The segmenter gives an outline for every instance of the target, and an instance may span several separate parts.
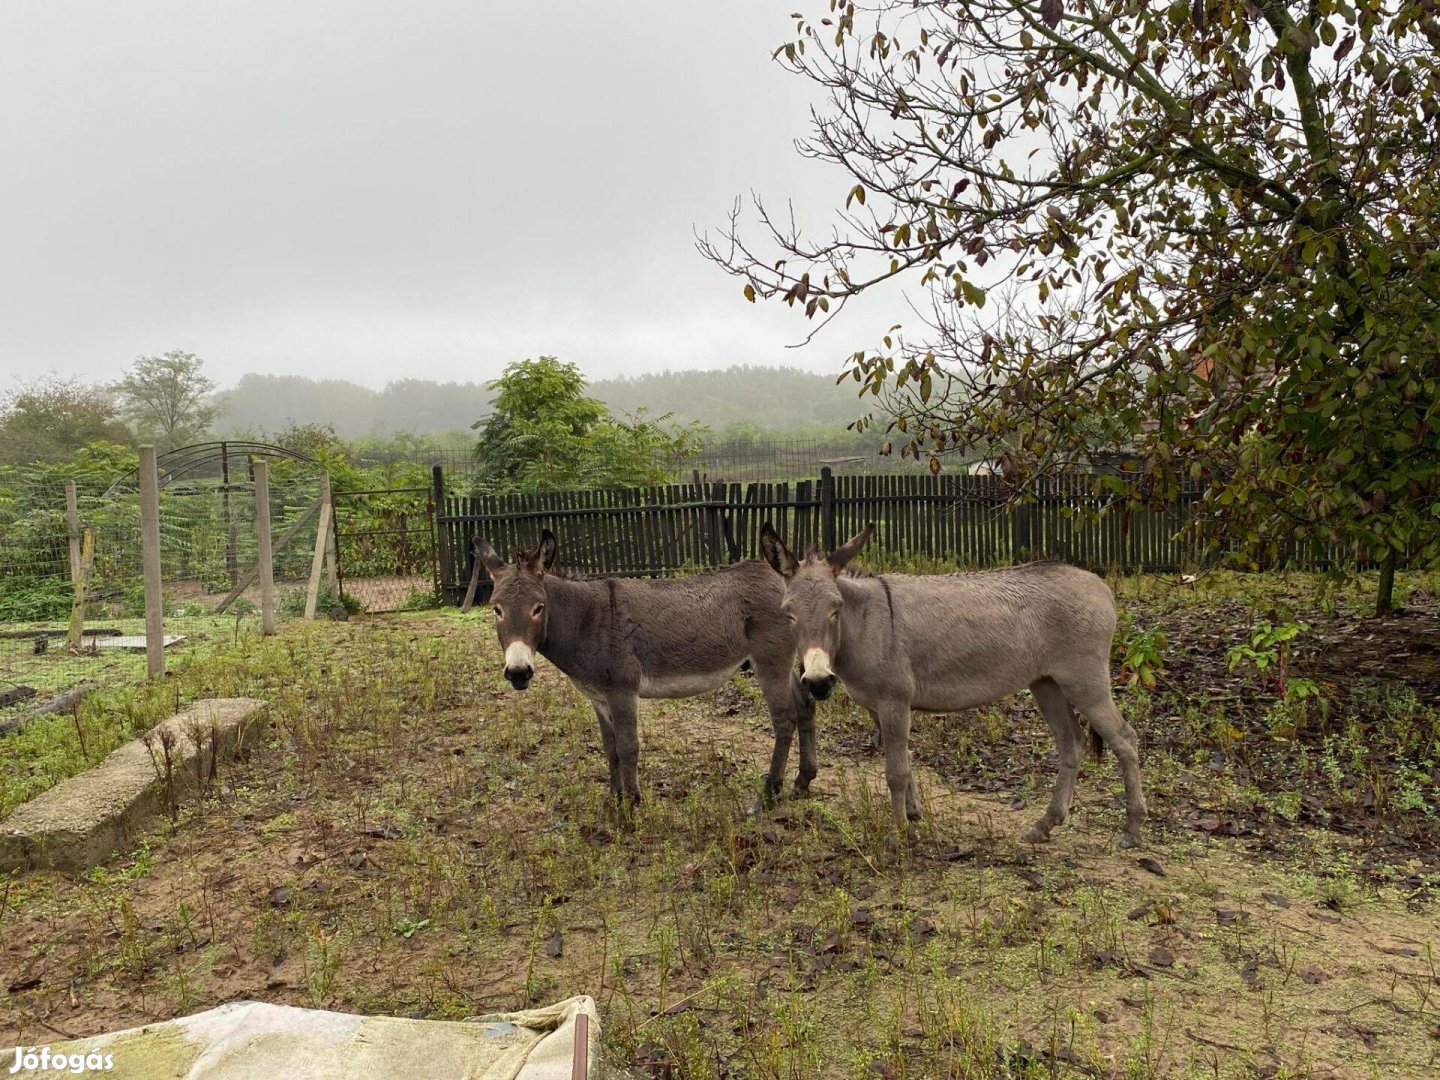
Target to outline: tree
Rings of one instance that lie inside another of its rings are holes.
[[[70,457],[87,444],[96,442],[129,445],[134,443],[130,431],[118,417],[118,411],[112,396],[102,387],[52,375],[26,383],[20,383],[0,397],[0,462],[12,464],[59,461]]]
[[[777,298],[815,319],[830,319],[852,298],[892,283],[918,285],[929,295],[919,333],[895,326],[876,348],[854,353],[846,373],[885,403],[909,453],[938,455],[985,440],[1007,446],[1007,472],[1021,481],[1072,466],[1091,452],[1097,416],[1143,465],[1141,476],[1113,482],[1123,497],[1169,497],[1185,481],[1204,485],[1207,529],[1265,557],[1295,545],[1349,544],[1393,569],[1396,556],[1440,557],[1440,417],[1436,417],[1440,274],[1436,167],[1440,162],[1440,21],[1430,0],[1351,4],[1344,0],[1194,0],[1155,5],[1125,0],[882,1],[866,9],[838,0],[819,21],[797,15],[795,36],[776,56],[829,95],[804,151],[848,174],[835,233],[817,243],[757,202],[765,243],[752,245],[736,211],[722,237],[702,240],[702,251],[740,277],[749,300]]]
[[[220,406],[210,397],[217,384],[203,373],[204,361],[195,355],[173,350],[161,356],[141,356],[116,385],[125,415],[143,437],[154,440],[162,449],[172,449],[194,440],[207,431],[220,412]]]
[[[611,415],[602,403],[584,395],[586,383],[577,366],[546,356],[510,364],[489,389],[496,392],[493,413],[472,425],[482,432],[475,451],[482,464],[481,488],[491,492],[559,490],[570,488],[629,486],[655,482],[667,475],[677,460],[697,449],[704,429],[698,425],[672,426],[669,413],[650,420],[643,411],[622,420]]]

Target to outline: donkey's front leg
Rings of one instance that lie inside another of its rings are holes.
[[[770,766],[764,781],[761,797],[757,808],[772,803],[779,797],[794,735],[794,723],[788,711],[772,712],[772,722],[774,741]]]
[[[920,813],[913,785],[909,744],[911,712],[907,702],[884,706],[878,710],[885,757],[885,774],[897,827],[910,843],[914,843],[918,838],[918,831],[914,824]]]
[[[630,694],[610,697],[607,702],[614,742],[619,775],[619,790],[617,794],[622,802],[634,806],[640,802],[640,790],[638,778],[638,695]]]
[[[818,774],[818,754],[816,741],[815,702],[797,679],[793,679],[793,696],[797,713],[796,725],[799,737],[799,767],[795,782],[795,793],[800,796],[808,795],[811,783]]]
[[[609,770],[609,784],[612,796],[618,799],[621,794],[620,766],[614,731],[607,705],[602,701],[593,701],[594,707],[600,729],[603,748],[607,759]]]
[[[814,703],[790,668],[788,655],[777,662],[776,657],[762,654],[755,662],[755,670],[772,722],[774,741],[771,760],[756,811],[775,801],[780,794],[791,747],[798,726],[800,733],[800,772],[796,782],[797,791],[804,794],[816,772],[813,721]]]

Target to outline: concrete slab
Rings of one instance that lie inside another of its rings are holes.
[[[451,1022],[354,1015],[253,1002],[230,1003],[190,1017],[48,1046],[0,1049],[0,1075],[36,1080],[57,1075],[54,1063],[47,1072],[37,1064],[43,1048],[48,1059],[65,1056],[68,1066],[78,1054],[96,1062],[84,1072],[102,1072],[119,1080],[273,1080],[334,1080],[426,1077],[430,1080],[583,1080],[600,1072],[593,1065],[599,1043],[599,1026],[593,998],[578,996],[542,1008]],[[587,1018],[584,1065],[576,1066],[581,1015]],[[17,1049],[22,1051],[19,1070],[13,1071]]]
[[[98,638],[94,643],[96,648],[103,649],[114,649],[143,650],[147,648],[147,641],[145,635],[118,635]],[[168,647],[185,639],[185,635],[174,634],[162,635],[163,647]]]
[[[178,801],[206,782],[212,774],[215,757],[226,758],[240,745],[246,726],[264,707],[265,702],[247,698],[203,700],[151,729],[149,748],[144,737],[123,744],[92,769],[66,780],[19,807],[0,824],[0,870],[50,868],[72,871],[83,870],[103,863],[117,850],[126,850],[148,820],[165,806],[172,793]],[[163,739],[172,739],[169,788],[163,779]]]

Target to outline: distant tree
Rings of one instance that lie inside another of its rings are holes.
[[[195,355],[173,350],[161,356],[141,356],[114,387],[122,402],[123,413],[142,437],[152,439],[162,448],[171,449],[191,441],[207,431],[220,412],[220,405],[210,397],[217,384],[203,373],[204,361]]]
[[[746,426],[761,436],[848,440],[847,429],[870,408],[860,399],[853,381],[837,385],[835,376],[779,366],[735,365],[723,369],[658,372],[592,382],[587,391],[617,414],[632,413],[643,408],[657,413],[672,413],[682,421],[697,420],[729,438],[726,428]]]
[[[52,375],[34,381],[19,384],[0,397],[0,463],[23,464],[64,460],[89,443],[133,444],[131,432],[119,418],[117,404],[105,387]]]
[[[357,438],[371,435],[382,424],[380,394],[375,390],[344,380],[317,380],[302,376],[249,373],[242,376],[235,387],[221,395],[224,420],[222,427],[226,432],[256,431],[275,432],[295,424],[313,423],[332,426],[341,438]]]
[[[844,186],[833,227],[810,239],[791,216],[758,211],[760,241],[738,220],[702,249],[740,279],[747,300],[780,300],[820,322],[855,297],[892,283],[928,292],[931,306],[917,332],[896,328],[850,362],[855,381],[884,400],[911,452],[931,456],[987,441],[1006,445],[1008,470],[1021,480],[1068,468],[1091,452],[1097,415],[1131,448],[1143,471],[1117,495],[1166,494],[1192,479],[1207,491],[1201,522],[1258,557],[1336,542],[1367,551],[1392,573],[1398,555],[1440,559],[1440,235],[1440,16],[1433,0],[1351,4],[1345,0],[1200,0],[1150,4],[1121,0],[976,0],[941,2],[831,0],[795,17],[795,33],[776,56],[824,97],[804,153],[832,165]],[[1377,609],[1389,608],[1389,574],[1383,574]]]
[[[428,433],[463,430],[490,405],[493,394],[486,385],[474,383],[440,382],[417,379],[402,379],[387,384],[379,395],[379,415],[386,431]]]
[[[491,491],[531,491],[644,484],[661,478],[676,459],[698,447],[704,429],[696,425],[681,428],[671,424],[669,414],[651,419],[641,413],[622,419],[612,416],[603,404],[584,394],[586,383],[577,366],[544,356],[511,364],[489,388],[496,392],[492,414],[472,425],[482,432],[475,452],[482,466],[481,487]]]

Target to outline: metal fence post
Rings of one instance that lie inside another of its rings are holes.
[[[262,460],[254,462],[255,488],[255,517],[257,533],[258,569],[262,635],[275,635],[277,628],[277,619],[269,499],[268,462]]]
[[[156,448],[152,445],[139,446],[139,485],[141,508],[141,530],[147,664],[148,675],[152,678],[162,677],[165,672],[162,574],[160,542]]]

